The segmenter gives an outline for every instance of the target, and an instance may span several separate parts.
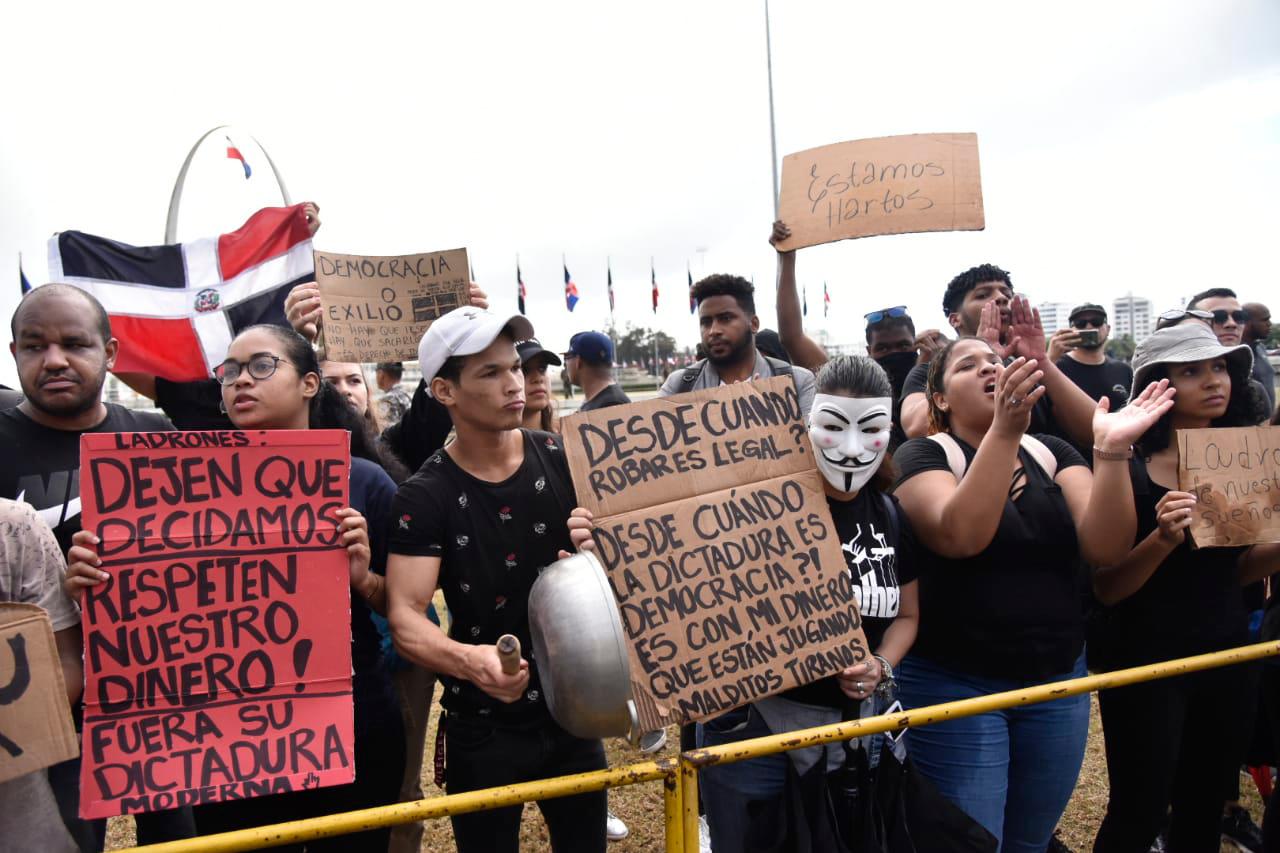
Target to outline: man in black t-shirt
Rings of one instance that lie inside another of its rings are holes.
[[[11,317],[12,350],[25,399],[15,407],[0,411],[0,442],[6,450],[0,457],[0,496],[30,504],[53,531],[64,556],[70,547],[72,535],[81,528],[80,469],[80,436],[86,433],[172,430],[170,423],[160,415],[136,412],[101,400],[102,388],[120,346],[111,331],[109,319],[101,304],[85,291],[66,284],[48,284],[27,292]],[[106,820],[84,821],[78,815],[80,758],[49,767],[48,773],[63,821],[81,849],[102,849]],[[194,826],[189,808],[137,815],[138,841],[144,844],[194,837]]]
[[[1067,348],[1066,354],[1054,359],[1060,369],[1094,401],[1106,395],[1110,401],[1110,411],[1117,411],[1127,404],[1133,377],[1133,370],[1127,363],[1107,356],[1104,348],[1110,329],[1105,308],[1096,304],[1083,304],[1073,309],[1068,317],[1071,329],[1055,334],[1049,348],[1050,357],[1055,358],[1058,345]],[[1088,335],[1091,339],[1081,342],[1082,335]],[[1090,335],[1090,331],[1096,331],[1096,336]]]
[[[1031,431],[1061,434],[1080,444],[1091,445],[1094,404],[1047,356],[1045,338],[1039,315],[1022,296],[1015,297],[1009,273],[991,264],[982,264],[957,275],[948,285],[943,298],[943,307],[949,323],[959,336],[979,337],[987,341],[998,356],[1006,361],[1018,356],[1036,360],[1044,374],[1042,382],[1048,392],[1033,409]],[[927,376],[931,365],[921,364],[911,370],[903,385],[900,402],[900,416],[903,430],[909,439],[928,434]]]
[[[571,547],[566,522],[575,504],[573,487],[560,438],[547,433],[519,429],[524,406],[523,375],[515,341],[533,337],[533,328],[522,315],[502,316],[475,308],[459,308],[432,323],[418,351],[427,392],[449,411],[457,439],[428,458],[420,470],[400,487],[391,511],[395,522],[388,564],[388,616],[397,650],[408,659],[441,675],[443,694],[447,791],[453,793],[605,768],[603,744],[570,736],[549,715],[535,660],[521,660],[516,674],[505,674],[494,644],[504,633],[516,635],[527,655],[531,647],[527,596],[539,571]],[[555,850],[605,850],[606,793],[604,791],[539,802]],[[520,807],[452,817],[455,840],[460,852],[518,850]],[[448,637],[423,615],[435,590],[442,590],[452,618]]]

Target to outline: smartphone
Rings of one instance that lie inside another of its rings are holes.
[[[1084,329],[1077,332],[1080,346],[1096,346],[1099,342],[1099,330],[1095,329]]]

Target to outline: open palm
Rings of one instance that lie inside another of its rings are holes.
[[[1092,420],[1095,447],[1111,450],[1120,449],[1134,444],[1165,414],[1172,408],[1175,389],[1170,387],[1167,378],[1149,385],[1126,406],[1117,412],[1109,412],[1110,400],[1104,396],[1099,401]]]

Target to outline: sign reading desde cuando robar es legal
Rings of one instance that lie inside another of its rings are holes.
[[[1179,448],[1179,488],[1196,496],[1195,520],[1190,529],[1196,547],[1229,546],[1280,542],[1280,427],[1218,428],[1176,431]]]
[[[83,526],[100,537],[99,554],[111,579],[86,591],[83,607],[85,673],[81,816],[92,818],[258,796],[347,783],[354,779],[349,559],[338,539],[336,512],[349,504],[350,441],[345,431],[193,432],[90,434],[81,437]]]
[[[417,360],[420,340],[431,323],[445,313],[468,304],[469,266],[465,248],[406,256],[357,256],[315,252],[315,274],[323,308],[323,336],[325,357],[333,361],[367,362]]]
[[[831,518],[792,380],[778,377],[572,415],[563,420],[565,443],[579,504],[594,512],[598,554],[613,587],[628,640],[633,693],[642,727],[649,731],[682,721],[705,719],[764,697],[835,673],[869,657],[853,588]]]
[[[36,604],[0,602],[0,783],[75,757],[79,753],[54,633],[47,613]]]
[[[983,230],[985,226],[976,133],[918,134],[858,140],[820,147],[787,155],[783,161],[778,217],[791,228],[791,238],[777,246],[783,252],[849,238],[927,231]]]

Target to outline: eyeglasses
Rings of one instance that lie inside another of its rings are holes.
[[[1221,325],[1226,323],[1228,318],[1232,319],[1238,324],[1244,324],[1248,322],[1250,317],[1249,313],[1242,309],[1237,309],[1233,311],[1228,311],[1224,309],[1218,309],[1211,312],[1212,320],[1214,324]]]
[[[1214,314],[1207,311],[1196,309],[1182,310],[1184,309],[1172,309],[1159,315],[1158,320],[1157,328],[1162,328],[1176,324],[1188,317],[1193,317],[1208,323],[1214,321]]]
[[[280,362],[292,364],[285,359],[268,353],[253,354],[248,362],[240,362],[232,359],[228,359],[216,367],[213,372],[215,379],[223,386],[230,386],[238,380],[243,370],[247,369],[249,376],[256,380],[264,380],[270,378],[276,371]]]
[[[1106,324],[1106,319],[1093,315],[1088,316],[1081,316],[1071,321],[1071,326],[1077,329],[1100,328]]]
[[[904,304],[864,314],[864,318],[869,325],[877,323],[887,318],[897,318],[907,316],[907,308]]]

